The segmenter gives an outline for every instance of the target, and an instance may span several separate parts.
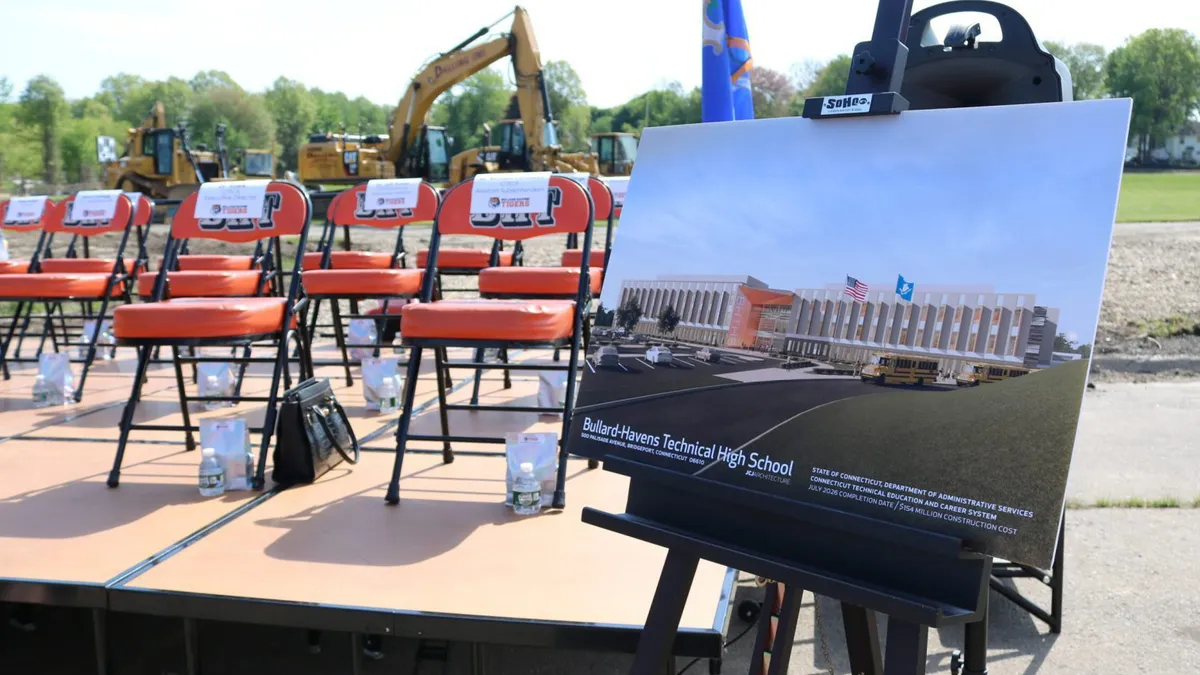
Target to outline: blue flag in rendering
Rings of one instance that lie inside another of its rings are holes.
[[[913,283],[906,281],[902,275],[898,275],[898,278],[895,292],[904,300],[911,302],[914,288]]]
[[[754,113],[749,73],[753,64],[745,21],[740,0],[705,0],[703,22],[702,55],[702,122],[727,121],[754,119]]]

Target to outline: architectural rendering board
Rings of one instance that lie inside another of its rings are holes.
[[[602,304],[568,440],[570,452],[592,457],[617,456],[763,492],[965,538],[986,554],[1043,567],[1052,560],[1098,315],[1127,137],[1131,101],[1116,100],[906,112],[898,116],[838,120],[776,119],[646,129],[604,286]]]

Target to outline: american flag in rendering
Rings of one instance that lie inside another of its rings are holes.
[[[859,302],[865,302],[868,290],[867,285],[852,277],[847,276],[845,292],[854,299]]]

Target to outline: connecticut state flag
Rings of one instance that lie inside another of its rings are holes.
[[[903,300],[911,302],[914,288],[914,285],[910,282],[906,281],[902,275],[898,275],[898,278],[895,293],[900,296]]]
[[[740,0],[704,0],[702,59],[702,122],[744,120],[755,119],[749,73],[753,65],[747,29]]]

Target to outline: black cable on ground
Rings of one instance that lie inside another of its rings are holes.
[[[743,631],[723,645],[723,649],[727,649],[732,646],[757,626],[757,622],[755,622],[746,627]],[[678,671],[676,675],[682,675],[702,659],[698,656],[680,670]]]

